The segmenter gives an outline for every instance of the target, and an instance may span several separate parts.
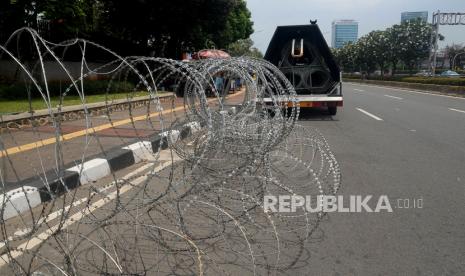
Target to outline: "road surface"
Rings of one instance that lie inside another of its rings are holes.
[[[394,212],[368,213],[329,213],[304,248],[306,258],[293,267],[278,273],[289,275],[464,275],[465,268],[465,99],[407,91],[390,88],[345,83],[344,88],[344,106],[336,116],[330,117],[317,110],[303,112],[299,124],[309,128],[317,128],[326,138],[341,167],[342,175],[342,187],[337,193],[344,196],[357,195],[389,196]],[[231,274],[252,274],[251,270],[241,270],[240,261],[225,266]],[[193,264],[183,272],[193,274],[198,273],[197,264]],[[103,216],[110,208],[99,208],[97,216]],[[77,198],[87,197],[90,191],[77,192]],[[118,174],[123,175],[138,168],[131,168]],[[112,179],[105,179],[94,185],[102,185]],[[170,258],[162,259],[153,262],[170,262]],[[178,259],[180,268],[187,263]],[[47,243],[43,249],[46,256],[47,246],[54,246]],[[89,274],[96,268],[89,264]],[[414,206],[420,199],[422,204]],[[102,257],[96,256],[95,261]]]
[[[409,92],[393,88],[360,85],[345,83],[344,88],[344,108],[331,120],[310,114],[307,121],[301,120],[301,124],[317,127],[327,138],[341,166],[343,186],[339,193],[345,195],[387,195],[395,205],[400,198],[399,206],[393,206],[393,213],[334,213],[329,215],[327,221],[321,225],[320,240],[313,245],[309,271],[314,275],[464,275],[465,269],[465,99]],[[423,208],[412,208],[412,202],[416,199],[423,199]],[[410,209],[402,208],[404,199],[410,199]]]

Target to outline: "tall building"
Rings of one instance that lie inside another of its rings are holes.
[[[420,11],[418,12],[402,12],[401,15],[401,23],[408,21],[417,19],[421,19],[423,22],[427,22],[428,20],[428,11]]]
[[[354,20],[336,20],[332,22],[332,47],[336,48],[340,48],[345,44],[349,42],[355,42],[358,37],[358,22]]]

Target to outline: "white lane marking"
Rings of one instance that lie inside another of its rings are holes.
[[[384,96],[395,99],[402,100],[404,99],[399,97],[398,97],[385,94]]]
[[[452,96],[448,95],[437,94],[433,93],[435,91],[429,92],[423,92],[419,90],[410,90],[399,88],[395,88],[384,86],[369,85],[354,83],[350,83],[348,84],[355,85],[365,87],[370,87],[379,88],[396,91],[399,92],[405,92],[412,93],[429,95],[434,96],[450,98],[457,99],[465,100],[465,97]]]
[[[453,108],[449,108],[449,110],[458,112],[465,113],[465,111],[463,110],[461,110]]]
[[[364,92],[364,90],[353,88],[353,90],[360,92]]]
[[[84,203],[89,199],[85,197],[77,201],[76,201],[62,209],[60,209],[41,218],[35,223],[37,224],[46,223],[50,222],[59,217],[59,215],[63,214],[64,212],[68,212],[71,207],[75,207]],[[150,163],[139,168],[128,174],[118,181],[120,184],[124,184],[125,179],[128,179],[137,174],[145,170],[152,165]],[[32,230],[29,228],[25,228],[16,231],[13,235],[7,238],[7,241],[12,242],[15,237],[19,237],[29,233]],[[115,185],[115,180],[113,182],[107,185],[103,188],[98,189],[98,192],[93,192],[89,195],[92,197],[99,193],[103,193],[107,190],[111,188]],[[6,240],[0,242],[0,249],[4,247]]]
[[[384,120],[380,118],[360,108],[355,108],[359,111],[372,118],[379,121],[383,121]]]
[[[141,183],[147,178],[147,175],[143,175],[133,180],[130,184],[123,185],[118,191],[111,192],[105,197],[88,206],[83,210],[69,217],[65,222],[61,224],[61,229],[65,229],[83,218],[87,215],[95,211],[114,199],[119,195],[122,195]],[[11,257],[15,259],[21,256],[25,252],[39,245],[45,241],[58,230],[59,224],[49,228],[43,232],[25,242],[18,246],[16,250],[14,249],[10,251]],[[150,163],[143,166],[123,177],[123,179],[129,179],[128,176],[133,175],[138,171],[144,171],[156,164]],[[6,253],[0,256],[0,268],[9,263],[11,259],[9,255]],[[152,169],[153,172],[158,172],[171,165],[173,162],[166,162]]]
[[[71,205],[67,206],[64,209],[60,209],[46,216],[39,219],[36,223],[36,224],[47,223],[55,219],[60,215],[69,211],[70,208],[81,204],[87,201],[87,198],[82,198],[82,199],[72,203]],[[6,241],[10,242],[14,241],[15,238],[23,236],[30,233],[32,229],[30,228],[24,228],[19,230],[18,230],[11,236],[1,242],[0,243],[0,249],[1,249],[5,246],[6,242]]]

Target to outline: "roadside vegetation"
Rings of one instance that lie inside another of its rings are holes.
[[[247,7],[245,0],[204,0],[188,1],[182,0],[152,1],[74,0],[46,1],[9,1],[0,1],[0,44],[4,43],[13,32],[21,27],[28,26],[38,30],[42,37],[50,41],[59,42],[78,37],[87,39],[107,47],[123,56],[153,56],[180,59],[183,52],[194,52],[207,48],[228,49],[230,44],[242,39],[247,39],[254,31],[250,12]],[[102,58],[90,52],[87,57]],[[29,45],[18,45],[26,47]]]
[[[121,81],[97,80],[84,80],[83,90],[85,91],[85,95],[93,95],[109,93],[115,93],[132,91],[136,88],[131,82]],[[40,98],[41,94],[34,85],[21,82],[6,82],[0,85],[0,99],[11,100],[27,100],[31,98]],[[52,81],[47,83],[49,96],[72,95],[78,95],[74,85],[69,82],[61,81]],[[38,84],[44,89],[46,88],[42,83]],[[75,85],[80,89],[80,84],[79,82]],[[43,91],[41,92],[45,93],[47,92]]]
[[[371,80],[375,80],[403,82],[412,83],[431,84],[440,85],[461,86],[465,86],[465,78],[461,78],[439,77],[432,77],[410,76],[370,76],[364,79]],[[356,80],[354,79],[362,80],[362,76],[353,74],[343,74],[343,78],[347,80]]]
[[[0,99],[0,115],[11,114],[25,112],[32,110],[36,111],[42,109],[47,109],[47,104],[43,99],[39,98],[35,98],[30,101],[18,99]],[[148,96],[148,93],[140,91],[141,92],[121,93],[116,93],[93,95],[85,95],[85,102],[88,103],[106,102],[110,102],[114,100],[131,98],[143,96]],[[58,96],[51,97],[50,102],[52,108],[56,108],[62,100],[62,106],[80,105],[83,103],[80,97],[76,95],[70,95],[72,96],[67,96],[60,100],[60,97]],[[159,93],[164,93],[163,91]]]
[[[46,109],[47,105],[41,93],[33,86],[22,83],[12,83],[8,84],[0,84],[0,114],[8,114],[33,110]],[[103,102],[149,95],[146,91],[139,91],[143,88],[137,88],[131,82],[102,80],[84,81],[84,88],[85,102],[90,103]],[[79,105],[83,103],[76,90],[70,83],[60,82],[48,82],[51,107],[57,107],[61,100],[63,106]],[[164,91],[158,91],[158,93],[164,93]]]
[[[373,31],[360,38],[354,43],[350,42],[337,49],[333,49],[333,54],[342,70],[346,73],[346,77],[357,78],[390,80],[427,83],[456,85],[462,82],[459,80],[442,79],[437,77],[424,79],[415,77],[405,78],[406,75],[412,76],[416,73],[426,75],[428,64],[428,60],[430,52],[432,28],[431,24],[418,20],[413,20],[394,25],[384,30]],[[462,69],[465,65],[465,54],[461,55],[465,50],[465,45],[448,45],[444,50],[443,57],[438,62],[435,74],[439,74],[446,70],[454,70],[461,74],[465,73]],[[443,35],[439,35],[439,40],[444,39]]]
[[[160,1],[63,0],[57,1],[15,1],[0,1],[0,45],[5,46],[8,51],[22,53],[22,61],[36,60],[31,41],[27,39],[7,40],[15,31],[26,26],[34,29],[46,40],[54,43],[76,38],[83,38],[107,47],[122,56],[147,56],[180,59],[186,54],[209,48],[224,49],[234,56],[243,55],[262,57],[260,51],[254,47],[250,36],[254,31],[250,13],[245,0],[206,0],[186,1],[182,0]],[[0,77],[0,113],[12,113],[47,108],[40,92],[34,87],[25,83],[23,78],[2,73]],[[132,81],[86,80],[83,89],[87,103],[126,98],[129,92],[144,89],[133,85]],[[68,83],[48,79],[47,84],[52,106],[58,105],[60,97],[64,99],[63,106],[81,104],[78,92]],[[110,55],[104,55],[97,49],[88,46],[86,53],[86,62],[104,63],[115,59]],[[62,62],[75,62],[81,60],[81,51],[67,50],[58,53]],[[0,51],[0,61],[10,61],[4,51]],[[143,91],[131,94],[131,96],[147,95]]]

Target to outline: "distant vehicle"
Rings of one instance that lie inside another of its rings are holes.
[[[432,73],[426,70],[422,70],[414,75],[418,76],[422,76],[427,77],[432,76]]]
[[[443,72],[439,75],[441,76],[446,77],[460,77],[460,73],[459,75],[457,72],[450,70],[448,70]]]
[[[285,26],[278,26],[269,45],[264,58],[279,68],[282,72],[293,85],[297,93],[297,98],[299,102],[300,108],[324,107],[328,109],[330,115],[335,115],[337,112],[337,107],[343,105],[341,75],[340,70],[316,22],[312,21],[310,25]],[[263,101],[272,103],[274,99],[266,98]]]

